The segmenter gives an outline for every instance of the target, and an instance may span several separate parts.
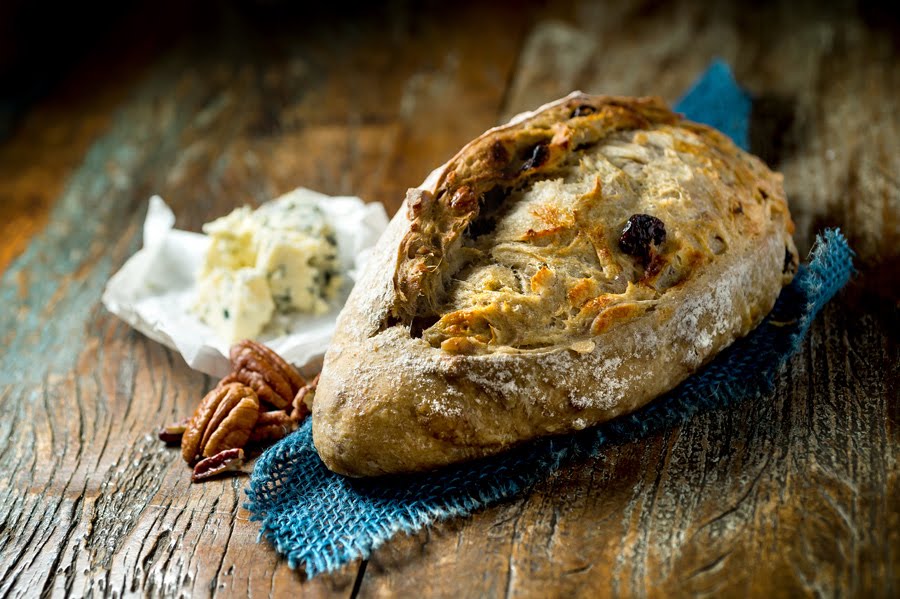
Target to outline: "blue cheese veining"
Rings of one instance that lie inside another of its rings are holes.
[[[264,205],[255,211],[245,206],[205,225],[202,230],[210,237],[210,244],[197,284],[197,293],[194,312],[221,337],[230,343],[259,335],[275,314],[285,314],[296,311],[314,314],[326,313],[341,286],[335,233],[316,203],[291,192]]]

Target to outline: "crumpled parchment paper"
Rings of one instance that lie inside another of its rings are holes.
[[[191,368],[218,377],[225,376],[230,370],[228,355],[229,344],[221,339],[190,310],[195,294],[195,277],[202,266],[209,239],[203,234],[174,229],[175,215],[159,196],[152,196],[144,224],[143,248],[130,258],[108,282],[101,300],[107,309],[152,339],[179,352]],[[296,192],[315,200],[336,232],[339,256],[346,283],[330,311],[325,315],[295,314],[276,316],[258,338],[292,363],[302,366],[323,354],[332,336],[337,316],[352,287],[354,273],[362,267],[368,253],[386,227],[388,220],[384,207],[378,203],[364,203],[360,198],[347,196],[333,197],[300,187]],[[223,215],[210,215],[210,220]]]

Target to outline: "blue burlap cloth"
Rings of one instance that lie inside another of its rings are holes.
[[[639,411],[575,435],[541,439],[498,456],[447,468],[429,474],[366,480],[349,479],[330,472],[320,460],[313,445],[309,419],[298,431],[267,450],[257,461],[249,484],[247,508],[261,524],[260,537],[268,538],[293,567],[302,566],[309,577],[336,569],[357,558],[364,558],[399,531],[414,532],[437,520],[463,515],[518,494],[566,464],[596,456],[607,443],[640,439],[687,421],[700,411],[719,409],[770,390],[777,372],[800,346],[817,312],[850,279],[853,254],[840,232],[830,230],[819,236],[806,265],[802,265],[792,284],[784,289],[772,312],[758,328],[718,355],[716,359],[680,386]],[[751,99],[736,84],[727,64],[716,61],[675,107],[690,119],[714,125],[746,148]]]

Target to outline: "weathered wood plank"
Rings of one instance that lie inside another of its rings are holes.
[[[892,596],[900,592],[900,506],[896,505],[900,366],[895,288],[883,281],[896,276],[898,192],[897,51],[890,28],[876,27],[849,5],[818,12],[803,4],[745,8],[637,1],[610,5],[462,7],[449,19],[439,7],[369,9],[348,19],[320,18],[298,33],[289,8],[283,22],[250,5],[202,18],[206,26],[154,60],[140,84],[113,89],[108,104],[73,104],[51,119],[39,108],[31,118],[35,142],[18,138],[0,147],[0,197],[3,223],[21,215],[30,193],[38,194],[52,217],[39,216],[19,240],[0,235],[0,258],[25,251],[2,276],[0,321],[0,468],[8,475],[0,479],[0,594],[282,595],[349,596],[414,596],[572,596],[715,594]],[[865,277],[829,307],[771,395],[701,415],[689,423],[640,442],[611,447],[594,461],[565,469],[519,499],[387,544],[363,567],[356,563],[331,576],[305,581],[266,545],[256,543],[257,526],[242,508],[244,478],[191,486],[177,452],[160,447],[151,434],[156,426],[188,412],[212,382],[186,368],[177,356],[128,329],[98,307],[99,295],[108,276],[138,247],[146,197],[159,191],[175,209],[180,226],[192,228],[244,201],[259,202],[300,184],[332,193],[355,193],[396,209],[405,191],[482,129],[577,87],[592,92],[658,94],[673,101],[716,54],[729,60],[757,98],[755,149],[784,172],[802,244],[823,224],[841,224],[861,251]],[[74,142],[55,153],[46,146],[56,129]],[[888,304],[871,293],[880,281]]]

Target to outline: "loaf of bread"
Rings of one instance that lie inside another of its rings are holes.
[[[410,192],[374,252],[340,316],[335,337],[327,353],[313,407],[313,441],[327,467],[350,477],[425,470],[493,454],[532,438],[577,431],[634,410],[677,385],[725,347],[760,323],[797,267],[797,255],[781,177],[714,129],[684,120],[658,99],[594,96],[575,93],[482,134]]]

